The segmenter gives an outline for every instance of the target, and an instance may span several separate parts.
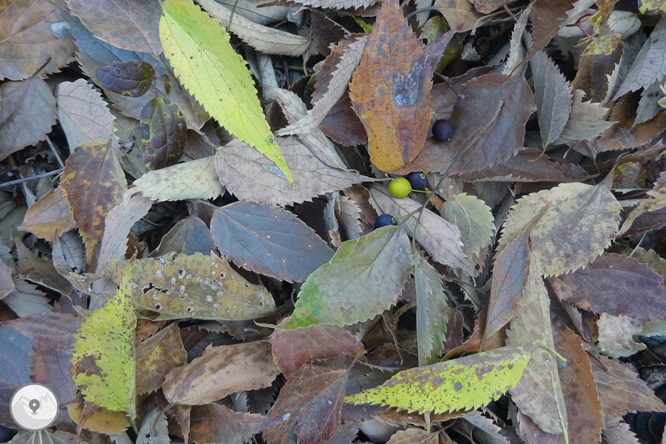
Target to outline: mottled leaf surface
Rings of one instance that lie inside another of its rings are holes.
[[[157,390],[165,380],[166,376],[173,369],[187,364],[187,353],[184,348],[181,339],[180,328],[175,324],[171,324],[140,344],[136,350],[136,366],[137,370],[136,383],[136,391],[139,395]]]
[[[647,212],[658,210],[666,206],[666,173],[662,172],[655,184],[653,189],[647,192],[647,195],[629,215],[623,223],[622,227],[615,237],[620,237],[630,229],[634,221],[641,215]]]
[[[200,444],[216,442],[229,442],[233,440],[248,441],[256,434],[277,423],[282,422],[282,417],[270,418],[262,415],[236,412],[220,404],[213,403],[205,405],[193,407],[190,416],[190,430],[189,437],[190,441]]]
[[[236,202],[216,210],[211,221],[211,230],[215,242],[223,255],[241,267],[282,280],[293,281],[305,281],[310,274],[333,257],[333,252],[316,233],[292,213],[275,206],[250,202]]]
[[[155,170],[174,165],[179,161],[184,151],[187,133],[187,129],[184,116],[176,104],[170,100],[157,97],[146,104],[141,113],[141,146],[144,156],[144,161],[147,168]]]
[[[97,77],[101,83],[102,87],[117,94],[124,95],[131,97],[139,97],[146,93],[152,84],[155,73],[153,66],[141,60],[130,60],[125,62],[115,61],[110,65],[98,68],[96,72]]]

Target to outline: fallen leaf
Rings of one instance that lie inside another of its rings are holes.
[[[645,343],[634,341],[634,336],[640,334],[642,327],[642,322],[638,320],[625,316],[613,316],[603,313],[597,322],[598,330],[598,340],[597,345],[600,351],[612,358],[617,358],[630,356],[646,348]]]
[[[404,230],[393,226],[379,228],[368,235],[355,240],[350,240],[342,243],[329,263],[325,264],[311,274],[302,286],[292,317],[283,327],[289,330],[323,324],[349,325],[369,319],[396,303],[398,297],[409,274],[411,263],[411,249],[408,238]]]
[[[662,319],[666,318],[666,287],[664,287],[664,277],[658,274],[647,265],[634,258],[618,254],[608,253],[599,257],[582,269],[557,277],[550,278],[551,285],[560,300],[579,308],[599,314],[605,313],[615,316],[626,316],[641,320]],[[642,304],[636,304],[635,294],[641,294]]]
[[[69,231],[77,226],[70,210],[69,204],[63,192],[62,188],[59,187],[48,192],[27,210],[22,224],[17,229],[31,232],[41,238],[52,241],[57,231],[61,233]]]
[[[125,269],[122,282],[114,297],[109,299],[105,307],[92,312],[83,322],[75,337],[73,357],[71,359],[73,366],[74,380],[79,387],[86,401],[113,411],[125,412],[133,420],[136,416],[135,358],[134,331],[136,320],[131,298],[132,272],[133,263],[129,262]]]
[[[583,102],[584,92],[580,90],[575,90],[572,108],[569,118],[560,135],[553,143],[556,144],[561,144],[574,141],[593,139],[600,135],[615,123],[602,120],[608,109],[597,103],[587,102]]]
[[[558,139],[565,127],[572,109],[573,95],[571,87],[550,58],[542,51],[538,51],[530,61],[533,78],[538,118],[542,142],[542,146],[545,147],[554,141]]]
[[[215,171],[214,157],[207,157],[201,159],[178,164],[158,170],[150,171],[135,181],[132,188],[123,194],[126,202],[133,194],[140,193],[151,199],[159,201],[168,201],[192,199],[215,199],[225,192],[219,180]]]
[[[70,417],[76,424],[90,431],[108,434],[114,434],[123,433],[131,424],[125,412],[109,410],[105,408],[95,408],[91,411],[84,407],[83,398],[79,397],[81,402],[76,401],[67,405],[67,409]]]
[[[456,226],[428,210],[424,210],[420,216],[417,212],[405,220],[404,226],[407,234],[415,238],[432,257],[437,262],[467,271],[469,266],[462,248],[462,244],[460,232]],[[397,199],[392,196],[386,187],[373,187],[370,192],[373,205],[378,208],[378,212],[391,214],[395,218],[401,218],[421,208],[421,204],[409,198]]]
[[[532,44],[525,58],[523,63],[531,60],[535,54],[543,49],[558,33],[567,23],[569,18],[575,13],[577,4],[587,8],[589,3],[572,0],[540,0],[539,3],[535,2],[530,13],[530,20],[532,24],[531,34]]]
[[[241,200],[260,202],[283,206],[308,201],[317,196],[350,186],[355,183],[366,182],[374,179],[359,174],[330,167],[316,157],[296,137],[276,138],[286,162],[293,174],[294,180],[293,184],[286,183],[282,175],[267,157],[262,154],[249,149],[248,144],[235,140],[221,148],[215,156],[215,166],[219,179],[229,192]]]
[[[223,207],[216,210],[211,221],[211,230],[213,238],[221,253],[238,265],[252,271],[291,282],[301,282],[306,280],[310,274],[333,257],[333,252],[316,233],[292,213],[275,206],[250,202],[238,202]]]
[[[159,407],[155,406],[145,417],[137,438],[136,444],[168,444],[170,441],[168,434],[167,420],[164,412],[161,412]]]
[[[162,52],[158,28],[159,17],[162,12],[158,0],[148,0],[137,3],[127,0],[113,0],[101,2],[88,2],[84,0],[66,0],[69,7],[73,14],[80,18],[87,28],[91,30],[96,37],[120,48],[133,51],[152,53],[157,56]]]
[[[324,56],[327,57],[330,55],[331,51],[330,47],[335,45],[342,40],[349,37],[350,33],[342,26],[318,10],[314,9],[310,11],[312,15],[311,23],[312,35],[318,51]]]
[[[40,141],[44,140],[56,121],[55,99],[49,86],[40,78],[35,76],[19,82],[5,82],[0,87],[0,95],[2,99],[2,106],[0,110],[0,160],[4,159],[11,154],[31,145],[35,145]]]
[[[199,3],[207,12],[225,28],[230,32],[236,35],[243,41],[257,50],[265,53],[276,54],[280,54],[292,56],[299,56],[306,52],[311,44],[310,39],[297,34],[293,34],[269,27],[258,24],[244,17],[237,10],[237,15],[233,15],[233,23],[229,22],[232,16],[233,4],[229,8],[214,0],[203,0]]]
[[[177,105],[168,99],[158,98],[149,101],[141,112],[141,148],[144,154],[144,161],[148,169],[155,170],[174,165],[181,159],[185,146],[187,129],[184,117]]]
[[[405,430],[401,430],[395,433],[387,443],[388,444],[439,444],[439,433],[430,433],[424,430],[416,428],[410,428]]]
[[[351,100],[346,92],[331,109],[319,125],[319,129],[328,137],[336,143],[346,146],[350,146],[363,145],[368,143],[368,139],[367,134],[363,125],[354,112],[351,106]]]
[[[605,443],[610,444],[640,444],[635,434],[629,429],[629,425],[619,419],[614,418],[605,420],[605,427],[602,433]]]
[[[215,347],[208,347],[202,356],[193,360],[187,365],[174,368],[167,376],[162,388],[164,395],[170,403],[192,405],[207,404],[223,398],[229,394],[245,390],[254,390],[264,387],[268,387],[279,373],[278,369],[273,360],[270,342],[266,341],[255,342]]]
[[[180,330],[176,324],[171,324],[140,344],[136,349],[136,366],[137,370],[136,385],[136,393],[140,395],[145,393],[149,393],[155,391],[163,384],[168,373],[175,368],[187,364],[187,353],[183,347],[180,334]]]
[[[0,406],[2,406],[2,410],[0,410],[0,424],[5,427],[14,428],[18,428],[10,415],[10,402],[14,392],[24,385],[32,383],[30,366],[34,343],[30,339],[8,326],[3,326],[0,326],[0,368]]]
[[[478,13],[472,4],[472,3],[466,0],[436,0],[434,6],[436,8],[442,13],[450,27],[460,33],[471,30],[476,27],[483,15]]]
[[[652,190],[648,191],[647,195],[629,215],[623,223],[622,227],[615,236],[617,237],[622,237],[631,227],[636,218],[645,213],[658,210],[666,206],[666,173],[661,173]]]
[[[609,94],[612,94],[612,90],[613,86],[612,81],[613,76],[618,74],[618,68],[623,56],[624,45],[619,45],[618,48],[609,55],[604,54],[588,55],[582,56],[579,62],[579,68],[573,81],[571,86],[576,90],[582,90],[592,103],[604,103]]]
[[[440,413],[462,409],[469,410],[488,403],[516,384],[529,360],[530,352],[523,348],[515,347],[504,347],[495,350],[400,372],[378,388],[368,390],[352,396],[345,397],[345,402],[356,404],[370,403],[390,406],[412,411]]]
[[[255,414],[235,412],[222,405],[213,403],[205,405],[193,407],[191,414],[191,429],[189,435],[190,440],[198,444],[217,442],[249,441],[254,434],[258,433],[275,424],[281,422],[283,418],[271,418]]]
[[[220,124],[242,141],[245,141],[274,162],[286,177],[289,183],[292,183],[291,173],[286,165],[263,114],[250,73],[243,59],[234,51],[229,42],[229,36],[219,24],[189,0],[167,0],[162,6],[164,12],[160,20],[160,36],[166,57],[174,67],[175,72],[179,79],[192,94]]]
[[[69,295],[72,291],[72,287],[66,279],[58,273],[54,266],[52,261],[38,257],[21,242],[17,240],[16,247],[18,258],[18,274],[23,278],[51,289],[63,294]]]
[[[274,303],[272,296],[263,286],[252,284],[231,268],[227,261],[212,254],[210,256],[199,253],[190,256],[169,254],[159,258],[137,259],[132,270],[132,283],[131,293],[135,308],[159,313],[157,320],[186,319],[240,320],[257,318],[273,313]],[[118,275],[124,267],[124,261],[111,260],[104,271],[104,275],[118,280]]]
[[[397,0],[390,0],[383,3],[363,53],[359,66],[354,72],[350,86],[350,96],[353,108],[366,128],[369,140],[368,149],[373,163],[382,171],[398,170],[417,156],[425,143],[433,107],[430,91],[432,87],[431,73],[434,68],[428,60],[424,45],[418,40],[408,24]]]
[[[5,4],[0,11],[0,27],[3,31],[0,35],[0,79],[19,80],[28,78],[44,65],[41,71],[45,74],[58,72],[58,68],[64,67],[74,60],[73,54],[76,49],[73,40],[70,36],[58,38],[53,31],[53,26],[63,21],[63,16],[60,9],[45,0],[21,0],[12,2],[11,7]]]
[[[341,411],[343,403],[344,389],[348,374],[347,370],[329,370],[322,367],[310,365],[303,365],[297,374],[288,380],[267,416],[283,418],[283,422],[267,429],[262,435],[269,444],[288,444],[291,431],[297,436],[299,442],[306,444],[313,444],[326,442],[341,429]]]
[[[180,221],[167,233],[163,236],[161,241],[153,256],[163,256],[170,252],[174,252],[178,254],[192,255],[198,252],[204,254],[217,250],[210,231],[202,220],[195,216],[191,216]]]
[[[294,377],[303,365],[314,364],[332,358],[346,354],[356,355],[364,346],[357,337],[353,336],[350,332],[338,326],[325,325],[321,326],[314,325],[307,328],[302,328],[295,330],[285,330],[277,329],[272,333],[270,341],[272,345],[273,357],[278,367],[288,380]],[[289,316],[286,321],[290,320]]]
[[[155,71],[152,65],[140,60],[130,60],[125,62],[114,61],[108,66],[97,68],[96,75],[104,88],[117,94],[125,95],[131,97],[139,97],[146,93],[152,85]]]
[[[461,233],[461,238],[463,246],[463,253],[471,260],[479,256],[482,249],[486,247],[492,242],[495,229],[494,219],[490,208],[481,200],[465,193],[461,193],[446,201],[440,211],[443,218],[457,227]]]
[[[544,276],[557,276],[583,267],[600,255],[611,240],[611,236],[616,232],[619,221],[620,205],[603,182],[595,186],[576,183],[562,184],[554,188],[529,195],[520,199],[509,213],[503,229],[499,244],[502,249],[516,237],[535,216],[547,206],[546,212],[530,234],[533,252],[537,257],[538,268]]]

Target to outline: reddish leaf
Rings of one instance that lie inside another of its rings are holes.
[[[230,260],[247,269],[283,280],[303,282],[314,271],[333,257],[333,252],[319,236],[292,213],[274,206],[249,202],[237,202],[216,210],[211,221],[211,230],[213,237],[221,252]]]
[[[303,365],[316,363],[320,361],[350,353],[354,356],[363,346],[359,339],[341,327],[325,325],[323,326],[315,326],[293,330],[286,330],[276,329],[271,336],[270,340],[273,346],[273,357],[278,367],[287,379],[291,379]]]
[[[560,299],[575,306],[598,314],[605,313],[615,316],[623,315],[642,320],[661,319],[666,318],[666,287],[664,287],[664,277],[658,274],[648,266],[633,258],[617,254],[606,254],[601,256],[584,268],[571,273],[550,279],[552,286]],[[637,294],[641,294],[641,303],[636,303]]]
[[[102,85],[102,87],[115,93],[132,97],[139,97],[146,93],[152,84],[153,78],[155,74],[154,68],[148,63],[138,60],[131,60],[124,62],[114,61],[111,65],[98,68],[96,74]]]
[[[269,427],[281,422],[283,418],[277,417],[270,418],[262,415],[235,412],[222,405],[213,403],[206,405],[193,407],[190,416],[190,426],[189,439],[198,444],[224,442],[248,442],[253,435]]]

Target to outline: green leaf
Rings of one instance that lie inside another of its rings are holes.
[[[446,201],[443,205],[441,213],[442,217],[449,222],[455,225],[460,231],[463,244],[463,251],[469,258],[473,255],[478,256],[480,251],[484,248],[491,242],[493,233],[495,229],[494,220],[491,210],[482,200],[464,193],[461,193],[454,196],[454,198]]]
[[[69,360],[73,363],[74,380],[81,390],[86,401],[110,410],[126,412],[133,420],[136,416],[135,397],[136,393],[135,382],[135,328],[137,322],[131,297],[132,274],[133,262],[129,262],[125,268],[123,279],[114,297],[107,300],[106,306],[91,313],[82,324],[75,338],[73,357]]]
[[[395,303],[409,274],[411,266],[411,248],[409,240],[404,230],[396,226],[388,226],[376,230],[366,236],[342,243],[330,262],[323,265],[310,275],[302,286],[292,317],[283,327],[290,330],[319,324],[349,325],[369,319],[386,309]]]
[[[165,55],[169,60],[179,80],[204,107],[209,114],[240,140],[249,144],[272,160],[287,177],[289,182],[292,182],[291,174],[264,116],[250,72],[241,56],[236,53],[229,43],[229,35],[217,21],[211,18],[190,0],[166,0],[163,5],[163,14],[160,20],[160,36]]]
[[[443,348],[446,335],[447,323],[453,309],[447,306],[447,298],[439,274],[435,268],[419,255],[416,260],[414,273],[417,305],[416,309],[417,327],[418,361],[420,366],[436,363]]]
[[[503,347],[493,350],[439,363],[425,367],[418,367],[398,373],[381,386],[345,398],[345,402],[356,404],[373,403],[412,411],[441,413],[457,410],[467,410],[474,409],[496,399],[518,382],[530,358],[531,347]]]

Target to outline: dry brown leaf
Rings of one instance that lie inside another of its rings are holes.
[[[589,143],[589,148],[585,149],[580,149],[574,145],[574,149],[586,155],[592,150],[592,155],[602,152],[614,150],[623,150],[641,147],[655,141],[655,134],[660,134],[666,126],[666,110],[662,110],[651,120],[636,125],[632,127],[633,122],[625,125],[621,122],[609,122],[615,124],[604,132],[598,140]]]
[[[662,208],[666,207],[666,172],[662,172],[656,182],[652,190],[648,191],[647,195],[629,215],[623,223],[622,227],[615,237],[622,237],[631,227],[634,221],[641,215],[645,213],[658,210]]]
[[[126,182],[124,172],[120,164],[120,153],[118,148],[113,144],[101,142],[89,142],[77,147],[67,160],[61,180],[61,186],[68,201],[74,218],[78,224],[86,249],[86,256],[85,261],[86,271],[94,271],[104,230],[104,221],[110,210],[122,202],[122,196],[126,189]]]
[[[330,47],[335,45],[340,41],[350,36],[350,33],[345,28],[327,16],[322,12],[313,8],[311,11],[311,27],[313,38],[318,50],[323,56],[328,57],[332,51]]]
[[[369,139],[368,148],[372,162],[382,171],[398,170],[415,158],[423,147],[427,135],[431,115],[434,109],[431,97],[433,63],[428,61],[428,56],[423,45],[412,31],[397,0],[388,0],[383,2],[372,32],[364,50],[359,66],[354,72],[349,86],[353,109],[365,126]]]
[[[293,185],[288,183],[267,157],[242,142],[235,140],[221,148],[215,156],[215,165],[220,181],[224,184],[228,191],[241,200],[264,202],[276,205],[286,205],[308,201],[317,196],[347,187],[355,183],[373,181],[373,179],[359,174],[329,167],[312,154],[295,136],[276,139],[283,156],[293,176]]]
[[[64,233],[76,227],[76,223],[70,210],[69,204],[65,196],[61,187],[56,188],[47,193],[27,210],[23,222],[18,228],[20,230],[29,231],[36,235],[49,241],[53,241],[53,237],[57,232]]]
[[[605,427],[602,433],[604,440],[604,444],[640,444],[635,434],[629,429],[629,425],[624,422],[620,422],[621,419],[614,418],[612,419],[606,419],[605,423]]]
[[[266,341],[255,342],[215,347],[209,346],[201,357],[195,359],[185,366],[175,368],[168,374],[162,387],[164,395],[170,403],[177,404],[193,405],[206,404],[219,400],[232,393],[248,390],[254,390],[264,387],[268,387],[280,372],[273,360],[270,342]]]
[[[230,9],[215,1],[211,0],[201,0],[199,3],[206,11],[211,16],[230,32],[237,35],[243,41],[257,50],[269,54],[280,54],[294,56],[299,56],[306,52],[311,43],[310,39],[296,34],[292,34],[255,23],[239,14],[234,16],[230,29],[229,24],[232,13]]]
[[[434,6],[436,8],[444,15],[450,27],[458,32],[463,32],[468,31],[474,28],[483,15],[478,13],[472,4],[466,0],[436,0]]]
[[[395,433],[387,443],[388,444],[439,444],[439,433],[430,433],[418,428],[410,428],[408,429],[399,431]]]
[[[580,90],[575,90],[573,104],[570,116],[561,134],[553,143],[559,144],[576,141],[584,141],[596,138],[609,128],[615,123],[602,120],[609,109],[602,106],[598,103],[587,102],[583,102],[584,92]]]
[[[478,11],[483,14],[489,14],[505,5],[512,3],[512,2],[516,0],[469,0],[469,2],[473,4]]]
[[[80,79],[74,82],[62,82],[57,86],[58,119],[65,133],[71,153],[77,147],[86,142],[107,142],[110,138],[115,119],[108,109],[106,104],[99,93],[84,79]],[[114,142],[119,138],[114,134]]]
[[[577,0],[540,0],[534,3],[530,15],[530,20],[532,23],[531,38],[532,36],[532,44],[525,58],[523,63],[531,60],[534,55],[545,47],[551,40],[567,23],[567,18],[575,11],[574,6]]]
[[[461,234],[457,227],[429,210],[425,210],[420,216],[418,212],[410,216],[405,222],[404,226],[408,234],[414,237],[432,257],[437,262],[464,270],[469,273],[469,265],[462,250]],[[372,205],[376,207],[379,213],[389,213],[395,218],[403,217],[419,209],[422,205],[408,197],[401,199],[394,198],[386,187],[373,187],[370,192]]]
[[[43,65],[49,62],[41,71],[46,74],[56,72],[74,60],[74,53],[76,47],[71,36],[59,38],[54,33],[52,26],[63,21],[63,15],[59,9],[47,0],[16,0],[9,3],[5,1],[0,7],[0,79],[18,80],[27,78],[35,73]]]
[[[342,97],[331,109],[319,125],[319,129],[328,137],[335,142],[342,145],[349,146],[363,145],[368,143],[368,139],[367,134],[363,125],[354,112],[351,106],[351,100],[346,92]]]
[[[645,343],[634,341],[634,336],[640,334],[642,329],[642,321],[625,316],[612,316],[606,313],[602,313],[597,323],[598,329],[598,341],[597,345],[601,352],[612,358],[617,358],[630,356],[646,348]]]
[[[573,95],[571,87],[550,58],[542,51],[538,51],[530,61],[532,71],[539,124],[542,142],[542,146],[545,147],[557,139],[563,131],[572,110]]]
[[[173,369],[187,364],[187,353],[183,347],[181,338],[180,329],[177,324],[171,324],[140,344],[136,349],[136,393],[139,395],[152,392],[158,389],[163,384],[168,373]]]
[[[17,82],[6,82],[0,86],[0,94],[2,98],[0,110],[0,160],[4,159],[11,154],[31,145],[35,145],[40,141],[44,140],[56,121],[55,99],[50,88],[44,80],[36,76]]]
[[[619,45],[610,55],[602,54],[588,55],[582,56],[579,62],[579,67],[571,86],[577,90],[582,90],[592,103],[600,103],[604,102],[613,86],[611,80],[613,75],[618,72],[618,67],[623,56],[623,45]]]
[[[254,434],[258,433],[273,425],[281,422],[283,418],[270,418],[256,414],[235,412],[222,405],[213,403],[205,405],[193,407],[190,416],[191,423],[190,427],[189,438],[192,442],[199,444],[225,442],[249,442]]]

